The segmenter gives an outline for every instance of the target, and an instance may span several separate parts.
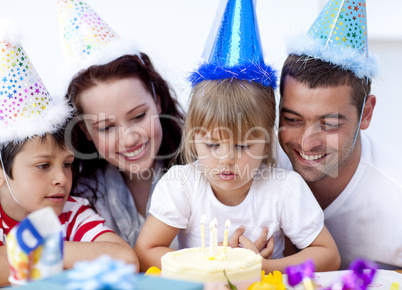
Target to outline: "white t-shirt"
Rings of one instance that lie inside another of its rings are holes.
[[[370,137],[362,131],[362,150],[360,162],[356,171],[348,185],[338,197],[324,210],[325,222],[337,245],[341,256],[341,269],[346,269],[355,258],[362,257],[378,263],[381,268],[388,269],[402,268],[402,157],[395,149],[391,149],[378,142],[373,142]]]
[[[218,221],[217,231],[218,241],[223,241],[225,225],[225,220],[230,219],[231,225],[229,232],[229,238],[240,225],[245,225],[245,236],[254,241],[258,238],[263,227],[267,226],[269,230],[269,237],[274,236],[274,249],[273,258],[283,258],[284,240],[284,234],[290,238],[295,245],[302,249],[310,245],[322,230],[323,226],[323,212],[303,179],[296,173],[274,168],[261,167],[260,172],[255,175],[253,183],[247,196],[242,203],[236,206],[227,206],[218,201],[214,194],[208,181],[194,163],[183,166],[174,166],[163,176],[156,186],[152,198],[151,207],[149,212],[155,217],[167,225],[181,229],[178,236],[180,248],[201,247],[200,221],[202,216],[206,215],[205,230],[205,244],[209,247],[209,224],[215,216]]]

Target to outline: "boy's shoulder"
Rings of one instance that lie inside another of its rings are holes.
[[[74,196],[69,196],[65,204],[64,205],[63,210],[59,217],[61,221],[65,220],[65,221],[69,220],[77,214],[91,208],[89,202],[86,198]]]
[[[73,196],[69,196],[66,202],[64,207],[66,208],[66,206],[69,207],[85,206],[89,206],[90,203],[89,203],[88,199],[87,199],[83,197]]]

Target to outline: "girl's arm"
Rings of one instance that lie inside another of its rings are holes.
[[[315,266],[315,271],[319,272],[322,271],[331,271],[338,270],[340,265],[340,256],[335,242],[326,227],[324,226],[322,230],[315,240],[307,247],[292,255],[279,259],[272,260],[270,259],[263,259],[263,264],[262,269],[267,273],[277,270],[281,271],[283,273],[288,266],[300,264],[304,262],[309,259],[313,259]]]
[[[138,238],[135,245],[135,250],[137,254],[140,261],[141,268],[141,272],[146,271],[150,266],[155,266],[161,269],[161,257],[168,252],[175,251],[169,248],[170,244],[178,233],[180,229],[169,226],[159,220],[151,214],[147,218],[145,222]]]
[[[139,261],[133,249],[121,238],[116,234],[111,232],[107,232],[100,235],[92,242],[80,242],[66,241],[64,244],[64,267],[67,269],[72,268],[75,262],[83,260],[93,260],[104,254],[108,255],[112,258],[118,260],[122,260],[129,264],[135,264],[137,273],[139,270]]]

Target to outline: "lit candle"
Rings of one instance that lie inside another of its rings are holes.
[[[231,224],[230,220],[228,220],[230,219],[226,220],[225,225],[224,235],[223,246],[226,248],[228,245],[228,236],[229,228]]]
[[[205,235],[204,222],[205,224],[206,217],[204,214],[201,218],[201,246],[203,254],[205,250]]]
[[[217,224],[217,219],[215,218],[211,221],[210,226],[210,243],[209,256],[210,258],[214,258],[215,256],[217,244],[217,232],[216,228]]]

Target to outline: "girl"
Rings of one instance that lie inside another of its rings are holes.
[[[339,255],[335,244],[324,224],[323,213],[307,185],[297,173],[284,171],[273,167],[275,136],[275,105],[274,88],[259,83],[230,78],[222,80],[202,81],[194,86],[184,128],[181,151],[187,165],[172,167],[156,186],[149,214],[134,249],[139,257],[142,270],[152,266],[159,266],[162,255],[172,250],[169,246],[174,237],[178,234],[180,248],[201,246],[200,221],[203,214],[209,222],[216,216],[218,223],[218,240],[223,241],[224,221],[230,219],[231,225],[229,246],[236,247],[240,246],[251,249],[263,256],[263,270],[270,272],[274,270],[284,271],[287,266],[300,263],[309,258],[314,260],[317,271],[336,270],[339,266]],[[291,256],[283,257],[285,234],[301,251]],[[206,233],[205,240],[209,240]]]
[[[155,70],[147,54],[141,53],[136,55],[124,55],[104,65],[94,65],[79,72],[70,83],[67,96],[74,105],[79,122],[75,127],[78,137],[78,146],[75,153],[80,162],[81,174],[84,178],[80,179],[74,194],[87,197],[106,221],[106,225],[112,229],[133,247],[145,218],[150,202],[150,198],[155,184],[167,169],[179,146],[183,116],[177,102],[172,96],[167,83]]]

